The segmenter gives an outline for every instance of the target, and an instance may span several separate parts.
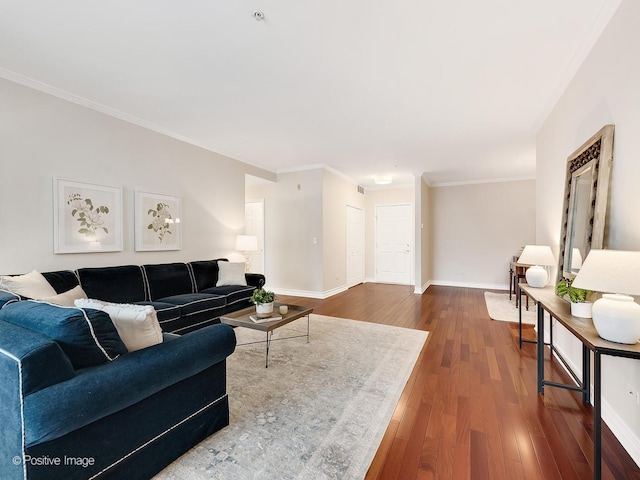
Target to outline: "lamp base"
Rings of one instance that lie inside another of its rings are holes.
[[[593,323],[598,333],[603,339],[618,343],[627,344],[636,344],[640,336],[640,305],[635,303],[633,297],[627,295],[611,294],[604,294],[601,299],[597,300],[593,305],[592,310]]]
[[[526,279],[529,286],[537,288],[541,288],[547,285],[548,279],[548,274],[545,268],[541,266],[533,266],[528,268],[525,274]]]

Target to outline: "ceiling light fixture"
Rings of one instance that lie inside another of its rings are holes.
[[[374,180],[377,185],[387,185],[392,183],[392,179],[391,176],[387,175],[380,175],[374,177]]]
[[[265,16],[263,12],[259,10],[257,10],[253,12],[253,17],[254,15],[255,20],[259,21],[263,20]]]

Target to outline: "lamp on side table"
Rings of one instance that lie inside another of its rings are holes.
[[[606,340],[624,344],[636,344],[640,336],[640,307],[631,295],[640,295],[640,252],[609,250],[591,250],[587,256],[572,283],[573,287],[600,292],[605,292],[601,299],[595,301],[592,308],[592,315],[594,326],[601,337]]]

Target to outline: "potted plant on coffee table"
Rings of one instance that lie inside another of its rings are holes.
[[[273,312],[274,303],[276,296],[274,292],[270,291],[261,288],[254,290],[252,295],[251,300],[256,306],[256,314],[258,318],[267,318],[271,316]]]
[[[587,300],[588,296],[592,293],[591,291],[578,288],[572,286],[573,279],[566,279],[562,278],[558,283],[556,287],[556,292],[561,298],[567,296],[571,303],[571,314],[574,316],[584,318],[591,318],[591,314],[592,302]]]

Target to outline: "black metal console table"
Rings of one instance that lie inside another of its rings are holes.
[[[557,296],[553,287],[534,288],[524,284],[519,284],[520,289],[537,302],[537,384],[538,392],[544,396],[544,386],[556,387],[580,391],[582,395],[583,402],[588,403],[590,399],[590,387],[591,371],[590,352],[593,352],[593,378],[594,460],[594,479],[601,480],[601,421],[601,355],[608,355],[627,358],[640,359],[640,344],[631,345],[619,344],[602,339],[594,328],[592,320],[572,316],[570,312],[570,304]],[[582,342],[582,380],[575,379],[578,386],[553,382],[544,379],[544,315],[545,311]]]

